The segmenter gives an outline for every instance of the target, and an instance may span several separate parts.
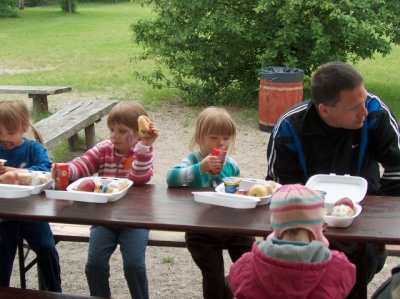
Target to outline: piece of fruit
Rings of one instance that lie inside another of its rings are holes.
[[[266,186],[262,184],[253,184],[255,185],[251,186],[248,192],[248,194],[249,196],[262,197],[266,196],[270,194],[270,190],[269,190],[268,186]]]
[[[0,183],[7,184],[18,184],[18,175],[17,173],[13,171],[9,171],[0,176]]]
[[[76,189],[76,191],[93,192],[94,192],[96,184],[91,180],[89,179],[85,179],[80,183]]]
[[[344,205],[348,206],[352,209],[354,210],[354,205],[353,201],[349,198],[348,197],[344,197],[340,199],[333,205],[335,206]]]

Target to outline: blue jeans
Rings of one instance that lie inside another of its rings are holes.
[[[149,230],[145,229],[126,229],[92,226],[90,233],[88,259],[85,270],[91,296],[107,297],[111,297],[111,293],[109,285],[110,270],[109,261],[118,244],[120,245],[120,249],[122,256],[124,273],[132,298],[139,299],[149,299],[145,259],[145,253],[148,241]]]
[[[1,239],[0,244],[0,286],[9,286],[12,269],[17,249],[18,239],[20,237],[26,240],[31,249],[36,253],[38,261],[38,266],[42,274],[45,284],[46,290],[56,292],[62,292],[61,283],[59,259],[58,253],[56,249],[53,235],[48,223],[42,222],[6,221],[0,223],[0,235]]]

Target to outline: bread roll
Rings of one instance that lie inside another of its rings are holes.
[[[147,116],[143,115],[138,118],[139,135],[142,137],[145,137],[152,134],[152,132],[150,128],[151,121]]]

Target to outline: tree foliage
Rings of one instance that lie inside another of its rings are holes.
[[[136,74],[155,87],[174,86],[179,88],[187,104],[214,105],[221,104],[244,105],[255,105],[258,91],[260,68],[268,66],[280,66],[295,67],[303,69],[305,76],[309,76],[321,65],[329,61],[339,60],[355,63],[360,59],[370,58],[377,52],[387,56],[391,49],[391,43],[400,44],[400,1],[368,0],[211,0],[140,0],[144,5],[149,4],[154,8],[154,14],[131,25],[135,42],[144,46],[144,51],[136,59],[154,59],[158,67],[151,75]]]
[[[18,17],[18,9],[17,11],[18,5],[18,1],[12,0],[1,0],[0,3],[0,18],[6,18],[11,17],[13,18]]]

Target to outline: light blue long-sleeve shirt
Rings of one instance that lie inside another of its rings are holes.
[[[210,187],[210,182],[213,177],[208,172],[202,173],[200,171],[200,162],[205,158],[203,154],[199,150],[193,153],[190,153],[177,165],[170,170],[167,174],[167,182],[168,186],[173,187],[183,186]],[[220,176],[221,179],[225,177],[235,176],[240,177],[240,170],[238,165],[235,160],[227,156],[224,164],[221,171]]]

